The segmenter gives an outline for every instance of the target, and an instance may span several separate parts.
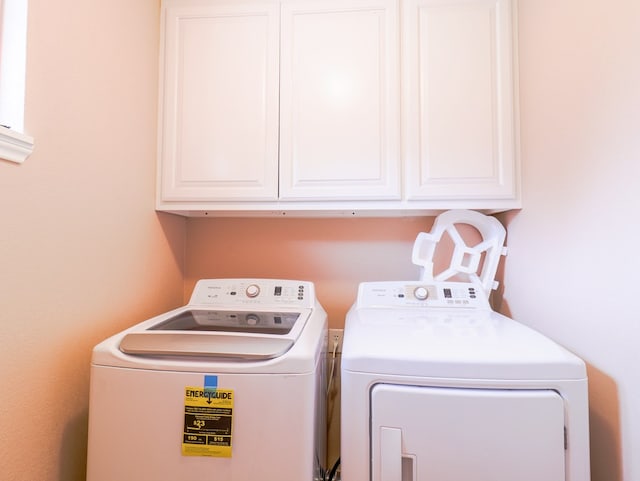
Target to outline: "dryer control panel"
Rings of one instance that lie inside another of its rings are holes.
[[[188,305],[224,306],[228,308],[253,306],[265,308],[272,307],[313,308],[315,303],[315,295],[313,283],[306,281],[266,279],[204,279],[197,282]]]
[[[491,309],[481,285],[464,282],[411,282],[393,281],[391,282],[370,282],[360,283],[357,301],[357,308],[386,307],[400,308],[405,307],[462,308]]]

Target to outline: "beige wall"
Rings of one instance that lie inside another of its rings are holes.
[[[22,165],[0,161],[0,478],[4,481],[83,481],[86,452],[89,362],[93,344],[143,318],[182,303],[184,219],[154,213],[155,142],[159,4],[157,0],[70,1],[30,0],[28,49],[26,131],[36,139],[35,153]]]

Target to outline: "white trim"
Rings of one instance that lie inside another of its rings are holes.
[[[32,153],[34,145],[34,139],[31,137],[11,130],[4,127],[0,126],[0,159],[2,159],[18,163],[21,163]]]

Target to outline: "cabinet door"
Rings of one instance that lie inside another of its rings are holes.
[[[283,1],[281,27],[280,198],[285,199],[331,200],[366,199],[396,199],[400,197],[399,172],[399,126],[398,45],[397,6],[395,0],[333,0],[311,1]]]
[[[278,140],[278,47],[279,11],[276,3],[263,2],[258,5],[239,3],[231,6],[200,3],[196,6],[184,7],[185,3],[167,1],[163,10],[164,20],[164,83],[162,87],[161,162],[160,172],[161,201],[272,200],[277,198]]]
[[[406,170],[407,199],[459,199],[512,199],[517,197],[517,160],[514,106],[513,14],[511,0],[403,0],[403,86],[405,95],[403,99],[404,151]]]

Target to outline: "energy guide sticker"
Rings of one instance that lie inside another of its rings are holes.
[[[216,389],[199,387],[185,387],[184,416],[184,428],[182,446],[182,455],[189,456],[231,457],[232,451],[233,390]]]

